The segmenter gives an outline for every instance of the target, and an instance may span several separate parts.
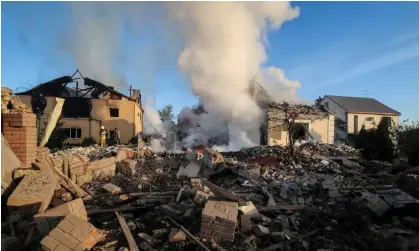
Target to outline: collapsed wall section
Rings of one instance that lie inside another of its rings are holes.
[[[12,150],[16,155],[25,167],[30,167],[31,163],[34,162],[37,156],[37,140],[36,119],[36,115],[32,113],[2,113],[2,132],[4,136],[8,142]]]

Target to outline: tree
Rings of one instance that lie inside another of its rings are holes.
[[[171,105],[166,105],[165,107],[158,111],[160,118],[161,121],[163,122],[168,121],[172,121],[174,118],[173,110],[173,106]]]
[[[391,118],[385,117],[383,117],[380,122],[376,130],[375,137],[375,145],[377,157],[377,159],[392,162],[393,159],[394,147],[393,143],[390,137],[390,134],[389,129],[391,126]]]
[[[414,121],[410,122],[409,120],[405,120],[401,124],[393,126],[390,131],[390,135],[394,145],[395,150],[395,154],[399,156],[408,157],[409,164],[415,166],[419,165],[419,121]]]
[[[366,130],[364,124],[359,133],[354,136],[355,144],[355,148],[361,149],[362,155],[364,159],[370,160],[374,159],[392,162],[394,149],[394,146],[390,137],[389,129],[391,124],[391,120],[386,119],[388,118],[383,118],[376,129],[372,129]]]
[[[283,127],[287,130],[288,134],[290,153],[292,157],[294,157],[294,153],[295,141],[296,140],[295,135],[298,132],[299,128],[298,126],[295,126],[295,121],[299,115],[297,111],[295,109],[291,109],[290,104],[284,101],[282,105],[283,106],[278,107],[278,109],[282,111],[283,115],[282,123]]]
[[[355,148],[360,149],[361,149],[362,155],[364,159],[371,160],[375,158],[375,146],[374,142],[376,129],[369,130],[365,130],[365,125],[362,125],[361,129],[359,133],[360,134],[355,135],[354,139],[355,143]]]

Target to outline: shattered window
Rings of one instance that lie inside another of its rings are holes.
[[[119,117],[119,109],[117,108],[110,108],[110,117]]]

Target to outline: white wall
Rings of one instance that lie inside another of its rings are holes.
[[[346,122],[346,110],[341,107],[328,97],[326,96],[321,102],[321,104],[325,106],[331,111],[334,113],[335,117],[340,119]],[[328,106],[326,106],[325,102],[328,102]]]

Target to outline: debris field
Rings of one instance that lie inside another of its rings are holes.
[[[263,146],[222,153],[207,148],[189,149],[183,154],[156,154],[146,147],[138,151],[137,146],[119,146],[102,149],[94,146],[74,148],[51,154],[41,150],[31,168],[13,169],[14,190],[3,193],[2,248],[8,250],[247,250],[419,250],[419,215],[418,186],[419,168],[395,166],[391,164],[374,161],[365,161],[359,158],[357,151],[347,146],[305,143],[296,147],[295,156],[291,157],[287,148]]]

